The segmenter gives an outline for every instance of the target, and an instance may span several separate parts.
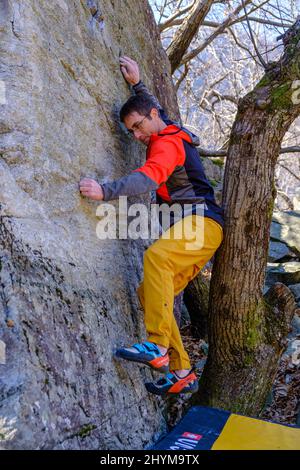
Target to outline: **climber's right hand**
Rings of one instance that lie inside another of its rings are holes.
[[[138,64],[132,59],[126,56],[124,56],[119,58],[120,65],[121,71],[125,79],[128,83],[132,85],[136,85],[140,80],[140,76]]]
[[[80,192],[83,196],[87,197],[93,200],[97,200],[99,201],[104,199],[104,193],[102,187],[94,179],[90,178],[83,178],[80,182],[79,184]]]

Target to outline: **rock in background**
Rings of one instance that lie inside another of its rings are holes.
[[[274,211],[273,216],[270,233],[269,256],[269,262],[267,266],[266,285],[269,286],[277,282],[282,282],[288,286],[300,283],[300,211]]]
[[[215,197],[216,201],[220,206],[222,203],[222,197],[223,181],[225,165],[225,159],[204,157],[201,157],[202,162],[206,175],[214,189]]]
[[[130,94],[118,67],[119,54],[129,55],[139,62],[143,79],[158,96],[172,117],[177,117],[177,106],[165,54],[162,49],[152,13],[146,1],[94,1],[54,0],[50,2],[33,0],[18,1],[2,0],[0,4],[0,205],[0,269],[1,383],[0,392],[1,414],[0,429],[1,449],[140,449],[165,425],[156,401],[144,390],[143,381],[152,377],[143,367],[115,362],[111,356],[117,347],[141,340],[144,336],[142,312],[138,308],[135,290],[142,276],[142,258],[145,245],[139,241],[99,240],[96,235],[96,203],[79,196],[78,183],[83,176],[94,177],[101,181],[115,179],[129,173],[144,161],[144,150],[124,133],[119,124],[117,111]]]

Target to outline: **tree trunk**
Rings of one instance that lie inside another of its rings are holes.
[[[171,65],[171,72],[173,73],[179,66],[183,57],[192,41],[197,33],[199,27],[204,20],[211,7],[213,0],[198,0],[195,4],[191,11],[187,16],[178,30],[177,30],[173,40],[172,41],[167,50],[168,55]]]
[[[256,416],[262,408],[276,372],[295,306],[293,297],[288,288],[281,284],[274,285],[266,296],[262,295],[268,252],[269,235],[275,195],[274,172],[282,140],[287,130],[300,112],[300,101],[295,91],[295,80],[299,78],[300,58],[299,40],[300,36],[300,20],[283,37],[285,48],[283,56],[277,63],[273,63],[255,89],[239,102],[238,111],[231,134],[224,178],[223,201],[225,212],[225,223],[224,240],[216,256],[211,283],[209,330],[209,351],[208,360],[201,380],[199,393],[195,402]]]
[[[209,289],[209,280],[205,278],[201,272],[200,272],[197,277],[190,282],[186,288],[184,292],[184,302],[187,308],[190,317],[191,323],[191,327],[192,335],[196,338],[201,338],[207,341],[208,327],[208,311]]]

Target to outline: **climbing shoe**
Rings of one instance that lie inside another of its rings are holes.
[[[164,377],[155,382],[146,383],[145,385],[148,392],[158,395],[162,396],[169,395],[175,395],[189,393],[193,393],[197,392],[198,388],[198,380],[196,375],[192,369],[186,377],[180,378],[175,372],[171,372],[167,373]]]
[[[116,351],[116,356],[123,359],[144,364],[148,366],[154,370],[164,373],[169,372],[169,359],[168,352],[163,356],[157,345],[153,343],[149,342],[145,342],[140,344],[135,344],[129,348],[121,348]]]

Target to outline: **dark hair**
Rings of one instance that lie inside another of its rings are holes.
[[[154,102],[151,98],[145,95],[134,95],[129,98],[122,107],[120,111],[120,122],[124,122],[125,117],[133,112],[137,112],[141,115],[145,115],[145,116],[150,114],[150,112],[153,108],[158,109],[157,105]]]

